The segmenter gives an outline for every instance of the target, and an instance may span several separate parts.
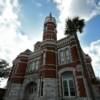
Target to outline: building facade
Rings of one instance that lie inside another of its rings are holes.
[[[33,52],[29,50],[28,49],[23,52],[19,54],[13,62],[13,65],[11,73],[8,80],[7,88],[4,100],[93,100],[91,96],[91,92],[89,90],[89,86],[88,86],[86,78],[83,73],[83,69],[81,64],[79,55],[76,42],[74,36],[67,36],[63,39],[57,40],[57,33],[56,26],[57,26],[55,18],[50,14],[50,15],[45,18],[44,24],[43,37],[43,41],[39,41],[35,44]],[[100,100],[100,85],[96,80],[94,72],[92,68],[91,61],[91,59],[87,54],[83,53],[86,66],[87,66],[86,71],[90,81],[94,95],[96,100]]]

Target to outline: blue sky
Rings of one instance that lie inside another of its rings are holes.
[[[100,0],[0,0],[0,58],[7,60],[10,64],[11,67],[12,63],[12,60],[21,52],[28,48],[31,50],[33,50],[33,46],[37,41],[41,41],[42,40],[43,30],[43,26],[45,17],[49,15],[50,12],[52,12],[52,15],[56,18],[57,22],[57,31],[58,31],[57,35],[58,39],[60,39],[64,37],[65,19],[69,17],[72,18],[76,16],[78,16],[81,18],[85,19],[85,25],[83,33],[78,35],[83,49],[85,53],[87,53],[91,56],[92,60],[93,69],[94,69],[96,76],[100,77],[100,31]]]
[[[43,35],[39,33],[42,33],[43,27],[43,23],[46,16],[47,16],[51,11],[56,18],[59,14],[59,13],[58,9],[57,9],[55,4],[51,1],[47,0],[43,1],[45,0],[21,0],[20,2],[21,6],[21,10],[20,19],[22,24],[21,29],[26,35],[27,33],[29,37],[34,34],[40,35],[38,36]],[[39,30],[36,28],[39,27]]]
[[[44,19],[48,14],[49,16],[50,11],[51,13],[52,11],[53,17],[54,15],[58,23],[59,21],[60,12],[58,8],[57,9],[58,4],[57,6],[57,2],[56,0],[52,1],[54,0],[23,0],[19,1],[21,9],[20,8],[20,13],[19,18],[21,22],[21,26],[20,29],[24,35],[25,34],[29,36],[28,37],[32,39],[33,38],[34,40],[33,34],[37,34],[39,38],[43,39],[39,36],[42,36],[42,32],[43,28]],[[86,34],[81,38],[83,38],[82,43],[84,42],[85,43],[86,41],[87,46],[90,42],[98,40],[100,36],[100,28],[99,30],[100,22],[100,15],[98,14],[87,20],[84,30],[84,33],[82,34]],[[94,0],[95,3],[98,4],[99,0]],[[64,30],[63,29],[62,34],[64,34]],[[90,0],[86,0],[84,1],[88,1]],[[91,0],[92,2],[94,1],[92,0]],[[88,9],[87,7],[86,11]],[[36,28],[39,27],[39,29]],[[57,0],[59,1],[61,0]],[[70,1],[72,0],[68,0]],[[93,9],[92,7],[91,9]],[[78,16],[77,14],[76,16]],[[69,15],[68,17],[70,17]],[[91,11],[90,12],[91,14]],[[59,37],[58,38],[59,40]]]

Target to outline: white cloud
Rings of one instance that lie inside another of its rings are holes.
[[[83,48],[85,52],[89,54],[92,59],[92,63],[94,71],[96,75],[96,76],[100,77],[100,40],[98,40],[93,42],[90,44],[90,45]]]
[[[19,13],[20,7],[18,1],[19,0],[0,0],[0,58],[3,59],[7,60],[8,64],[9,62],[11,67],[12,60],[14,60],[14,59],[19,53],[24,51],[24,50],[28,48],[32,49],[33,45],[32,41],[28,39],[29,38],[25,35],[22,35],[19,31],[18,33],[18,28],[21,26],[21,22],[19,20]],[[0,79],[1,80],[0,85],[0,87],[4,87],[6,84],[7,80],[4,80]]]
[[[0,87],[5,88],[6,84],[8,80],[6,77],[6,79],[2,78],[0,80]]]
[[[36,2],[36,6],[41,7],[42,7],[42,4],[40,2]]]
[[[76,17],[74,16],[79,16],[81,18],[85,19],[87,21],[91,20],[94,16],[99,15],[100,15],[100,0],[98,0],[98,3],[97,0],[53,0],[54,3],[56,3],[57,8],[59,11],[59,16],[58,20],[59,20],[57,29],[58,31],[58,39],[59,39],[63,37],[64,37],[64,33],[65,23],[66,18],[70,17],[71,18]],[[97,41],[93,42],[88,46],[89,47],[84,46],[84,51],[90,55],[91,58],[92,56],[92,62],[94,70],[96,74],[96,76],[99,76],[100,78],[100,40]]]
[[[0,10],[0,58],[7,60],[10,64],[11,65],[12,60],[21,52],[28,48],[31,49],[32,49],[33,45],[32,47],[33,44],[31,40],[30,41],[26,35],[22,35],[19,31],[18,33],[18,28],[21,27],[21,22],[19,20],[19,8],[20,8],[18,0],[0,0],[0,8],[3,8],[1,9]]]
[[[94,17],[96,15],[100,14],[100,0],[99,0],[97,4],[96,0],[52,0],[55,2],[60,13],[58,27],[58,31],[59,35],[58,33],[58,38],[61,38],[61,35],[63,38],[65,23],[65,19],[69,17],[71,17],[71,18],[76,16],[80,16],[78,17],[83,18],[87,21]]]

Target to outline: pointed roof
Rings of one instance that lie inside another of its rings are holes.
[[[52,22],[56,25],[56,21],[55,17],[53,17],[51,12],[50,11],[49,17],[48,15],[45,19],[45,23]]]
[[[52,13],[50,11],[49,17],[52,18]]]
[[[28,54],[28,55],[32,54],[32,51],[28,49],[27,49],[22,53]]]

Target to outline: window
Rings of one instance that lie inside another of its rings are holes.
[[[73,77],[73,73],[71,72],[66,72],[62,74],[62,83],[63,87],[62,85],[63,89],[63,96],[75,96],[76,92],[75,94],[75,86]]]
[[[69,48],[66,48],[65,51],[65,57],[66,63],[72,62],[71,61],[71,54]]]
[[[46,63],[46,53],[44,51],[43,56],[43,65],[47,64]]]
[[[63,80],[64,94],[66,96],[68,96],[68,85],[66,80]]]
[[[32,62],[30,66],[30,70],[33,71],[35,67],[35,62]]]
[[[29,66],[29,71],[28,69],[29,72],[34,70],[35,66],[35,62],[31,62]]]
[[[73,80],[69,80],[69,84],[70,96],[75,96],[75,92],[74,81]]]
[[[35,69],[38,70],[39,64],[39,60],[35,61]]]
[[[43,96],[43,81],[41,81],[41,96]]]
[[[59,64],[64,64],[72,62],[71,61],[71,56],[70,49],[69,48],[65,48],[60,50],[59,51]]]
[[[34,70],[38,70],[40,62],[39,64],[39,60],[34,60],[36,61],[31,62],[29,66],[29,71],[28,69],[29,72]]]
[[[62,49],[60,52],[60,64],[64,64],[65,60],[64,62],[64,53]]]

